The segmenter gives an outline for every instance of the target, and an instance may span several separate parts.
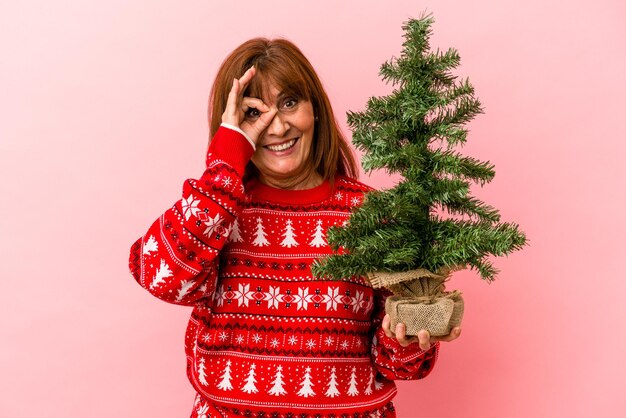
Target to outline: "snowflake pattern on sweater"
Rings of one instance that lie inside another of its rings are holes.
[[[242,405],[269,410],[362,412],[385,406],[398,392],[393,380],[423,378],[433,369],[440,344],[422,352],[416,343],[404,348],[383,333],[381,324],[387,292],[373,289],[359,276],[338,281],[312,278],[310,266],[315,259],[332,253],[325,236],[329,227],[346,223],[353,208],[361,203],[368,187],[352,179],[339,177],[332,186],[328,181],[310,190],[284,190],[272,188],[254,180],[243,186],[241,175],[254,150],[241,134],[221,126],[209,146],[206,170],[199,180],[189,179],[184,183],[182,197],[150,226],[147,232],[132,245],[130,255],[130,270],[136,281],[156,297],[171,303],[194,307],[186,332],[187,375],[196,390],[204,399],[225,407]]]

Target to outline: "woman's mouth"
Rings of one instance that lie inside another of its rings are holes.
[[[292,148],[296,143],[299,138],[300,137],[297,137],[280,144],[274,145],[265,145],[264,148],[274,152],[279,152],[288,150]]]

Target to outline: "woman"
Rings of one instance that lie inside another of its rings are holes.
[[[212,88],[209,112],[211,140],[202,177],[185,181],[182,198],[166,211],[131,248],[130,267],[135,280],[152,294],[168,302],[194,307],[186,332],[187,374],[197,393],[192,417],[262,416],[266,417],[395,416],[392,400],[397,391],[393,379],[422,379],[433,369],[440,344],[423,329],[416,337],[406,338],[402,324],[390,331],[388,317],[384,315],[385,292],[373,290],[360,276],[338,281],[312,278],[310,263],[332,252],[325,239],[326,228],[346,222],[369,188],[355,180],[357,171],[350,148],[338,129],[327,95],[310,63],[296,46],[288,41],[256,38],[242,44],[223,62]],[[460,330],[456,328],[445,340],[457,338]]]

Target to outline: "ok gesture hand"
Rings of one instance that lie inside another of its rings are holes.
[[[271,122],[277,111],[276,107],[269,108],[260,98],[243,97],[243,93],[250,81],[256,73],[256,69],[253,65],[245,72],[241,78],[233,80],[233,84],[228,96],[226,108],[222,116],[222,122],[232,125],[241,129],[256,143],[261,134]],[[252,115],[253,111],[256,114]]]

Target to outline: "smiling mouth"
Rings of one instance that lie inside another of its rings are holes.
[[[288,150],[294,146],[299,138],[300,137],[298,137],[278,145],[267,145],[263,147],[266,148],[272,151],[276,152]]]

